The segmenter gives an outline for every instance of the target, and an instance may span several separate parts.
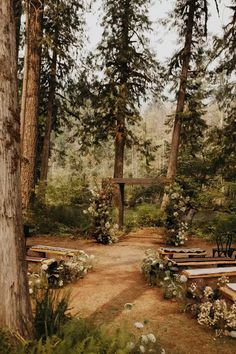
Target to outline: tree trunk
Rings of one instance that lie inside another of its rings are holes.
[[[53,109],[55,101],[56,79],[57,54],[56,50],[54,49],[51,67],[49,86],[48,106],[47,109],[47,117],[46,121],[44,138],[43,142],[43,146],[41,158],[40,179],[39,195],[42,202],[45,200],[45,195],[47,180],[48,171],[48,167],[50,148],[50,141],[52,126],[53,113]]]
[[[114,173],[114,178],[123,178],[124,159],[125,139],[124,124],[119,124],[121,125],[118,125],[116,134],[115,139],[115,154]]]
[[[0,0],[0,11],[1,15],[0,30],[0,140],[0,189],[1,193],[0,206],[0,258],[1,262],[0,281],[1,292],[0,311],[0,327],[8,327],[24,336],[30,335],[32,328],[32,315],[30,305],[24,242],[22,230],[21,211],[20,184],[20,144],[19,115],[17,103],[16,41],[15,30],[15,24],[12,1],[8,0]]]
[[[190,2],[187,26],[185,40],[185,44],[183,52],[182,63],[182,67],[180,79],[180,84],[178,94],[176,111],[172,136],[171,148],[170,153],[168,165],[167,176],[168,179],[174,180],[176,176],[178,155],[179,145],[180,141],[181,123],[182,115],[184,111],[186,90],[187,81],[189,69],[189,65],[191,57],[191,53],[192,39],[194,23],[194,18],[196,7],[196,0],[191,0]],[[168,196],[166,193],[163,198],[161,209],[165,209],[168,202]]]
[[[27,7],[28,11],[27,45],[24,67],[26,71],[24,75],[21,116],[22,161],[21,166],[21,177],[22,199],[22,205],[24,209],[27,209],[30,201],[32,197],[35,185],[35,174],[36,156],[38,115],[39,93],[40,66],[41,62],[41,50],[42,28],[43,1],[39,0],[30,0]]]

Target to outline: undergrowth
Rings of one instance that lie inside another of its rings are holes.
[[[124,326],[112,333],[103,326],[96,326],[89,321],[81,318],[73,317],[69,315],[69,308],[70,296],[67,294],[63,294],[50,290],[48,290],[36,299],[35,310],[34,325],[37,339],[28,341],[9,331],[0,329],[0,353],[3,354],[127,354],[137,354],[145,352],[149,352],[159,354],[163,353],[163,351],[153,334],[142,335],[137,339],[134,334],[128,332]]]

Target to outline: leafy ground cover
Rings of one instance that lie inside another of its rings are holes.
[[[83,249],[86,253],[95,255],[96,262],[93,271],[77,283],[69,285],[65,288],[71,290],[73,311],[99,325],[103,324],[112,332],[126,322],[127,331],[133,332],[138,335],[152,333],[159,338],[161,347],[165,348],[167,354],[199,354],[199,347],[204,354],[235,354],[235,340],[230,338],[216,338],[213,330],[203,328],[189,315],[183,312],[179,303],[174,300],[164,300],[161,289],[149,287],[140,273],[140,264],[146,250],[152,248],[157,249],[164,244],[162,238],[163,230],[159,228],[147,228],[129,234],[117,243],[105,246],[98,244],[93,240],[73,240],[66,238],[54,237],[32,237],[27,241],[31,244],[45,243],[44,244]],[[210,252],[212,245],[203,239],[189,238],[187,245],[206,248]],[[142,324],[144,328],[138,328],[134,325],[138,322]]]

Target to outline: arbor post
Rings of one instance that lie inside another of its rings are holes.
[[[119,222],[118,227],[119,225],[119,230],[123,230],[122,229],[124,225],[124,195],[125,187],[125,183],[119,183]]]

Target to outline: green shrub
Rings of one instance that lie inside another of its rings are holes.
[[[150,186],[146,187],[142,186],[135,187],[127,186],[126,191],[126,200],[129,207],[133,207],[140,204],[146,203],[153,204],[157,204],[160,200],[160,199],[163,194],[163,185],[158,185],[154,186]]]
[[[233,237],[233,241],[236,242],[236,214],[234,213],[218,212],[210,210],[206,210],[198,213],[194,218],[193,223],[191,227],[191,232],[199,236],[211,238],[213,235],[230,233]]]
[[[129,209],[125,211],[125,224],[127,228],[144,227],[158,227],[163,226],[163,212],[155,205],[146,204],[142,204],[137,206],[133,209]]]
[[[59,334],[62,327],[71,317],[68,315],[69,305],[69,300],[70,298],[68,294],[60,296],[60,292],[56,292],[50,289],[46,289],[43,295],[44,296],[36,297],[35,303],[36,302],[35,310],[34,325],[36,333],[37,338],[40,339],[40,338],[45,339],[49,336],[56,335],[54,334]]]
[[[34,233],[39,234],[84,234],[89,227],[91,222],[89,216],[83,213],[84,207],[80,206],[72,205],[68,205],[48,206],[35,204],[31,210],[28,214],[24,216],[24,223],[30,226],[30,230]]]

